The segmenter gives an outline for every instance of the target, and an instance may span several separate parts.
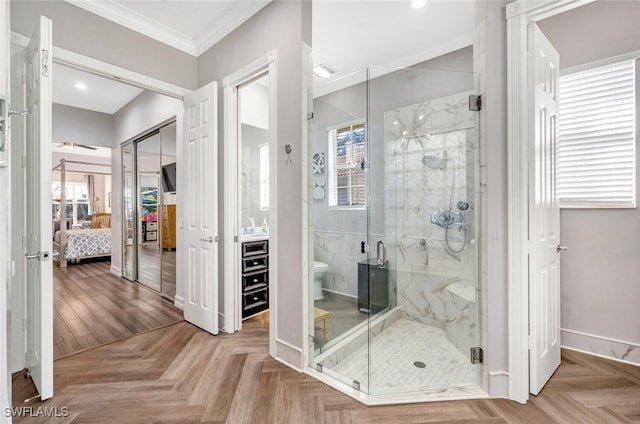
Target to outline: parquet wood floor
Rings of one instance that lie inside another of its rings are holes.
[[[14,423],[216,423],[304,424],[485,423],[600,423],[640,423],[640,368],[570,351],[563,351],[562,365],[541,393],[525,405],[502,399],[467,400],[401,405],[368,407],[307,376],[283,365],[268,355],[268,312],[244,322],[242,331],[234,335],[213,336],[185,322],[178,323],[55,361],[55,397],[45,402],[33,401],[28,406],[68,407],[69,416],[65,418],[17,418]],[[33,386],[19,373],[13,377],[13,404],[20,404],[21,400],[36,395]]]
[[[66,268],[54,267],[54,358],[60,358],[93,347],[181,321],[183,313],[170,302],[149,289],[115,276],[109,272],[110,261],[90,261],[82,264],[70,265]]]

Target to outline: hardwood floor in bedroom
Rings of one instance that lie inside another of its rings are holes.
[[[221,334],[213,336],[185,322],[179,323],[55,361],[54,370],[55,397],[42,403],[34,401],[26,405],[35,410],[39,407],[68,407],[69,417],[48,420],[41,417],[18,418],[13,422],[26,423],[58,422],[63,423],[197,423],[316,424],[483,423],[601,423],[640,423],[640,368],[579,353],[563,350],[561,365],[541,393],[524,405],[503,399],[484,399],[368,407],[308,376],[287,367],[268,355],[268,313],[264,313],[244,322],[243,329],[234,335]],[[36,395],[33,385],[19,373],[13,377],[13,404],[24,406],[21,400]]]
[[[54,358],[57,359],[90,348],[181,321],[183,313],[168,300],[164,299],[158,294],[137,284],[110,274],[110,261],[93,261],[61,268],[54,265]]]

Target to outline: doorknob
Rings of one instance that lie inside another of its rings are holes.
[[[213,236],[211,236],[207,238],[201,238],[200,241],[212,243],[214,242],[214,240]]]
[[[567,251],[568,249],[568,247],[566,246],[557,245],[556,250],[558,252]]]
[[[49,257],[49,252],[47,251],[40,251],[34,254],[25,254],[25,258],[28,259],[37,259],[40,261],[47,261]]]

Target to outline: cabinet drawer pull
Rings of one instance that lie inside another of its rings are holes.
[[[257,283],[259,280],[257,278],[252,281],[255,283]]]

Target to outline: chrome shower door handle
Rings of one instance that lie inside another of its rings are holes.
[[[386,249],[386,245],[384,241],[382,240],[378,240],[377,245],[376,254],[377,252],[377,263],[380,268],[384,268],[386,266],[387,256]],[[381,253],[381,249],[382,251],[382,256]]]

